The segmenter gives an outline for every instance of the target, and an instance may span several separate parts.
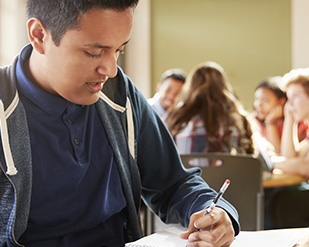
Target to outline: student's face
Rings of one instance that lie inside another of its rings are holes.
[[[99,97],[99,93],[107,79],[111,77],[115,77],[117,73],[117,68],[116,64],[120,53],[130,38],[133,18],[133,10],[129,8],[124,11],[117,11],[106,9],[91,9],[81,16],[80,23],[80,28],[69,30],[65,33],[58,47],[52,41],[49,32],[46,38],[43,57],[43,60],[38,60],[44,64],[33,64],[43,70],[37,70],[38,76],[37,84],[44,89],[53,94],[59,95],[71,102],[78,104],[87,105],[95,103]]]
[[[279,99],[275,93],[271,90],[267,88],[263,87],[256,89],[254,96],[254,108],[258,119],[262,121],[264,121],[266,117],[270,112],[274,108],[279,105],[283,105],[286,101],[283,99]]]
[[[302,86],[298,84],[293,84],[287,87],[287,98],[288,96],[287,106],[288,110],[296,121],[309,120],[309,106],[308,108],[309,102],[309,97]]]
[[[174,103],[176,98],[180,92],[183,85],[183,82],[179,80],[177,80],[173,78],[167,78],[167,79],[163,81],[161,86],[159,90],[160,96],[160,102],[163,108],[166,110],[171,107]]]

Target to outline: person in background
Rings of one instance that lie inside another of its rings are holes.
[[[256,120],[253,126],[257,126],[256,131],[264,138],[269,142],[269,153],[273,155],[280,154],[281,143],[281,139],[283,127],[284,119],[284,106],[287,100],[285,91],[280,87],[282,78],[281,76],[275,76],[260,82],[255,89],[253,107],[254,105],[254,119]],[[299,131],[299,139],[302,140],[306,135],[306,125],[302,122],[301,122],[298,129]]]
[[[309,140],[308,136],[300,142],[298,138],[298,134],[297,129],[298,123],[302,121],[309,122],[309,68],[307,69],[298,69],[292,70],[284,76],[283,83],[286,87],[288,100],[285,107],[285,118],[282,137],[281,150],[281,155],[287,159],[281,162],[275,163],[275,167],[284,170],[285,172],[297,174],[309,178]]]
[[[181,69],[177,68],[173,68],[166,71],[162,74],[160,83],[158,83],[157,88],[157,92],[152,98],[148,99],[148,103],[150,104],[163,120],[166,119],[166,112],[175,102],[176,97],[177,97],[180,92],[183,85],[186,79],[186,73]]]
[[[255,89],[253,107],[254,105],[254,119],[256,119],[257,128],[257,132],[261,134],[261,136],[267,140],[270,144],[275,153],[280,153],[281,138],[284,118],[283,110],[286,99],[286,95],[284,91],[280,88],[280,84],[281,76],[272,77],[260,82]]]
[[[299,122],[304,121],[309,122],[309,68],[293,69],[283,76],[282,82],[286,89],[287,97],[287,102],[285,106],[285,117],[282,136],[281,149],[281,157],[271,157],[275,168],[290,174],[297,174],[305,178],[309,179],[309,136],[300,142],[298,138],[297,128]],[[307,206],[309,203],[309,184],[305,182],[299,185],[265,190],[266,207],[265,214],[269,221],[265,228],[274,228],[309,227],[309,212]]]
[[[246,113],[235,95],[224,70],[220,65],[211,61],[200,64],[191,70],[179,97],[180,103],[168,111],[168,115],[166,122],[168,128],[175,141],[180,154],[185,154],[199,152],[212,152],[245,153],[253,154],[254,152],[251,127],[249,122],[246,117]]]
[[[0,129],[1,141],[0,150],[0,247],[24,246],[29,247],[95,247],[100,246],[123,247],[126,242],[135,240],[143,236],[139,217],[141,200],[166,223],[179,223],[189,228],[180,236],[188,241],[187,246],[230,246],[239,231],[238,214],[234,207],[222,199],[210,214],[204,216],[205,211],[211,204],[217,194],[200,176],[200,169],[184,169],[173,141],[165,125],[149,104],[143,95],[117,65],[117,59],[131,38],[134,10],[139,0],[27,0],[27,30],[30,43],[24,47],[11,65],[0,69]],[[195,232],[196,227],[201,231]]]

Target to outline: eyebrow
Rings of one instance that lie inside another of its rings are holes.
[[[93,48],[102,49],[111,49],[111,46],[107,46],[101,45],[97,43],[92,43],[94,44],[85,44],[85,46]],[[129,40],[125,42],[119,47],[126,45],[128,43],[129,43],[130,40]]]

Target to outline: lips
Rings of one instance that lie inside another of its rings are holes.
[[[95,85],[103,84],[103,82],[87,82],[87,84],[92,85],[96,86]]]
[[[103,86],[103,85],[105,81],[103,82],[87,82],[86,84],[91,92],[96,93],[102,90]]]
[[[96,93],[102,90],[103,86],[103,85],[108,79],[107,75],[106,77],[98,81],[88,82],[86,82],[86,84],[90,90],[91,91],[95,93]]]

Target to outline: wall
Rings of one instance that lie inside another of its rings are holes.
[[[292,31],[291,35],[292,39],[292,45],[291,49],[292,55],[292,68],[309,67],[309,31],[308,33],[309,17],[308,13],[309,5],[309,0],[292,0],[291,3],[292,11],[291,9],[292,16],[291,27]]]
[[[26,25],[26,0],[0,0],[0,66],[10,64],[16,55],[28,41],[27,42]]]
[[[136,9],[135,14],[131,39],[125,49],[124,70],[143,93],[146,97],[150,97],[151,93],[151,66],[150,68],[151,60],[151,55],[150,53],[151,49],[150,20],[151,22],[150,13],[150,0],[141,0]]]
[[[152,77],[152,93],[155,89],[155,85],[163,71],[171,67],[180,67],[189,72],[191,68],[201,62],[208,60],[216,61],[224,67],[235,90],[246,108],[251,108],[254,88],[259,81],[269,76],[280,75],[288,71],[291,67],[291,59],[290,0],[261,0],[257,1],[241,0],[190,0],[151,0],[152,26],[151,67]]]

